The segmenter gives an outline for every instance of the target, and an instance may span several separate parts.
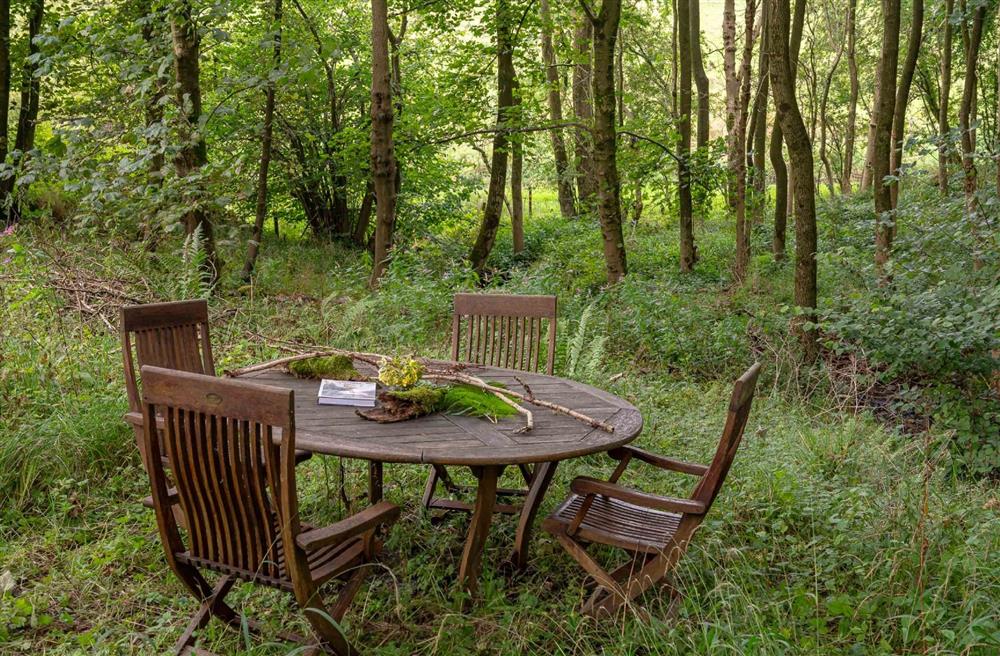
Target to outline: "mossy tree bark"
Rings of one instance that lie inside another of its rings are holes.
[[[10,0],[0,0],[0,162],[5,162],[8,154],[9,136],[9,113],[11,72],[10,49]],[[5,205],[7,194],[6,186],[0,182],[0,206]],[[5,224],[11,223],[11,216],[6,216]]]
[[[621,14],[621,0],[602,0],[599,10],[595,14],[588,4],[588,0],[579,0],[592,25],[593,55],[592,95],[594,103],[594,124],[593,128],[594,156],[594,168],[597,185],[597,202],[608,281],[612,283],[620,281],[627,273],[626,255],[623,234],[620,195],[620,181],[617,166],[617,145],[615,75],[615,48]]]
[[[903,153],[903,143],[905,136],[905,126],[906,108],[915,73],[923,36],[924,0],[913,0],[910,28],[907,44],[907,50],[897,89],[892,124],[892,148],[890,152],[890,172],[896,179],[890,188],[893,209],[897,206]],[[894,221],[890,236],[895,237],[896,225]]]
[[[891,190],[885,179],[890,173],[890,151],[892,147],[892,128],[896,95],[896,84],[898,64],[901,0],[883,0],[883,34],[878,73],[878,85],[872,123],[874,130],[873,147],[871,155],[871,173],[876,217],[875,240],[875,265],[880,278],[884,277],[884,268],[889,258],[892,245],[892,226],[893,222]]]
[[[175,158],[175,168],[178,178],[182,179],[198,175],[201,169],[207,162],[207,148],[201,128],[202,103],[200,81],[200,36],[192,15],[192,8],[189,0],[182,0],[174,9],[171,20],[176,95],[179,111],[181,147]],[[183,218],[186,233],[190,235],[200,229],[205,257],[203,274],[206,281],[212,283],[218,280],[221,264],[216,253],[213,225],[208,212],[205,208],[199,184],[185,186],[190,196],[187,201],[189,207]]]
[[[805,323],[814,321],[817,296],[815,185],[813,154],[808,134],[799,109],[795,93],[789,44],[789,0],[767,0],[769,7],[768,45],[770,61],[769,72],[777,117],[785,135],[791,163],[796,172],[793,181],[796,227],[794,302],[805,312],[794,319],[793,328],[799,338],[805,360],[810,363],[818,356],[817,332]]]
[[[950,141],[949,109],[952,80],[952,64],[953,30],[950,18],[954,10],[954,0],[945,0],[945,18],[942,28],[940,50],[940,72],[938,118],[938,133],[940,142],[938,148],[938,185],[942,195],[947,196],[949,192],[949,174],[948,167],[951,150]]]
[[[724,65],[726,84],[726,96],[728,135],[728,155],[730,174],[732,178],[732,201],[736,224],[736,248],[733,272],[735,280],[741,281],[745,278],[749,266],[750,250],[749,232],[750,228],[747,218],[746,187],[746,131],[749,111],[751,62],[754,40],[754,10],[749,5],[744,13],[745,19],[744,47],[739,73],[736,68],[736,17],[734,0],[725,0],[723,21]]]
[[[593,121],[592,78],[592,23],[585,14],[574,31],[573,41],[574,61],[572,77],[572,95],[574,114],[577,125],[574,132],[574,159],[578,199],[581,211],[592,210],[596,191],[596,182],[594,170],[591,126]]]
[[[697,260],[697,255],[693,231],[693,210],[690,162],[691,148],[692,78],[692,66],[690,12],[690,2],[686,0],[678,0],[676,9],[679,69],[679,107],[677,144],[678,170],[678,180],[680,269],[683,273],[692,271]]]
[[[498,58],[497,78],[498,102],[496,129],[493,140],[493,149],[490,168],[490,179],[487,198],[479,231],[469,257],[472,267],[481,277],[484,273],[487,259],[493,247],[501,216],[504,203],[510,139],[510,130],[514,103],[513,92],[514,74],[510,8],[508,0],[496,0],[496,47]]]
[[[766,206],[766,156],[767,134],[767,110],[769,98],[768,60],[766,42],[767,17],[768,13],[767,3],[764,2],[761,11],[761,44],[758,61],[759,73],[758,89],[755,98],[751,118],[750,136],[753,145],[749,148],[752,167],[752,199],[750,210],[753,226],[763,223]]]
[[[264,119],[261,136],[261,152],[256,193],[255,221],[241,275],[243,282],[249,282],[254,269],[263,235],[263,228],[267,213],[268,177],[272,153],[273,137],[273,120],[275,111],[276,83],[274,77],[279,72],[281,57],[281,42],[282,0],[273,0],[272,13],[273,28],[272,65],[272,76],[268,81],[265,93]]]
[[[387,267],[393,239],[396,202],[396,163],[393,139],[393,110],[389,63],[389,33],[387,0],[372,0],[372,44],[371,129],[371,166],[376,208],[376,223],[374,245],[373,268],[369,283],[370,287],[376,287]]]
[[[541,52],[545,71],[547,90],[547,100],[550,120],[555,126],[563,122],[561,87],[557,60],[553,43],[552,32],[553,28],[549,0],[541,0],[540,5],[541,33]],[[559,128],[553,128],[550,132],[557,179],[557,192],[561,215],[565,218],[572,218],[576,214],[575,196],[563,131]]]
[[[521,253],[524,249],[523,171],[523,139],[521,134],[513,134],[511,140],[511,169],[510,173],[511,205],[512,248],[515,254]],[[521,98],[520,86],[515,73],[512,84],[513,88],[514,118],[520,125],[522,119],[520,114]]]
[[[841,175],[841,192],[846,194],[851,192],[853,183],[854,153],[856,141],[857,108],[860,89],[857,56],[856,40],[857,30],[857,0],[848,0],[847,15],[847,55],[850,85],[848,112],[845,135],[843,163]]]
[[[975,160],[976,145],[975,140],[974,115],[978,81],[978,63],[987,6],[981,4],[971,12],[971,24],[967,28],[967,36],[965,40],[965,68],[962,97],[959,112],[962,152],[963,187],[966,219],[973,236],[973,261],[976,269],[982,268],[980,225],[979,204],[977,199],[978,175]],[[963,13],[966,13],[967,6],[963,0]]]
[[[785,161],[783,148],[786,144],[783,127],[780,121],[775,121],[772,131],[769,154],[775,178],[775,194],[774,229],[772,241],[772,251],[776,262],[785,259],[787,223],[789,212],[789,201],[793,192],[789,187],[789,172]],[[805,0],[796,0],[790,33],[786,29],[786,36],[789,40],[789,62],[792,84],[794,85],[797,73],[798,59],[804,26],[805,12]]]
[[[11,164],[17,174],[26,161],[28,153],[33,149],[38,118],[40,95],[40,78],[38,72],[39,47],[35,39],[41,32],[41,26],[44,15],[44,0],[31,0],[29,7],[27,40],[28,50],[22,66],[20,100],[13,157]],[[5,202],[9,196],[8,223],[17,223],[21,216],[20,198],[27,192],[27,186],[22,184],[20,193],[14,194],[16,178],[12,176],[3,181],[0,196]],[[8,64],[9,62],[9,6],[8,9],[8,40]],[[8,70],[8,90],[9,88],[9,68]]]
[[[710,96],[709,79],[705,69],[701,44],[700,13],[700,0],[690,0],[690,12],[689,16],[691,39],[692,68],[697,94],[696,148],[700,150],[707,148],[709,138],[710,118],[710,109],[709,102]]]

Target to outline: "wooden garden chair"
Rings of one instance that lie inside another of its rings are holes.
[[[557,297],[536,295],[501,295],[461,293],[454,295],[451,344],[451,357],[453,361],[537,372],[543,367],[546,374],[553,375],[556,337]],[[439,481],[450,494],[469,492],[469,488],[455,483],[444,466],[432,465],[422,500],[425,508],[472,511],[472,504],[434,497]],[[499,496],[525,496],[529,490],[500,488],[496,491]],[[527,465],[520,465],[519,469],[526,483],[530,485],[535,472]],[[496,504],[496,512],[516,514],[520,509],[510,504]]]
[[[701,523],[719,493],[740,443],[749,414],[761,365],[755,364],[735,382],[722,436],[713,459],[708,466],[679,461],[629,446],[614,449],[608,454],[619,463],[607,482],[581,476],[571,482],[572,495],[543,522],[543,528],[551,533],[596,582],[597,586],[582,609],[584,613],[595,616],[605,613],[612,615],[670,573],[685,551],[692,536]],[[618,481],[633,458],[660,468],[697,477],[699,481],[689,499],[663,497],[620,485]],[[611,572],[606,571],[586,551],[591,542],[622,548],[630,554],[628,561]]]
[[[209,331],[207,302],[203,300],[188,300],[183,301],[127,306],[121,308],[120,332],[126,388],[129,404],[129,412],[124,418],[132,425],[144,465],[149,470],[143,438],[143,421],[138,371],[144,364],[187,372],[215,376],[215,368]],[[311,457],[311,452],[299,450],[295,461],[300,462]],[[148,496],[143,503],[152,508],[152,499]]]
[[[396,521],[400,508],[384,501],[330,526],[316,529],[300,522],[296,489],[294,393],[290,390],[143,365],[142,370],[143,434],[158,528],[169,567],[201,604],[174,648],[175,655],[204,654],[194,646],[195,633],[215,617],[239,632],[244,621],[224,600],[235,583],[243,581],[292,592],[318,640],[309,642],[313,650],[342,655],[357,653],[338,627],[381,547],[375,531]],[[327,607],[318,591],[327,581],[343,577],[347,578],[334,605]],[[175,496],[187,520],[184,535],[170,509],[174,501]],[[163,455],[169,456],[176,489],[169,491],[163,464]],[[280,638],[306,644],[304,637],[286,632]],[[203,575],[208,569],[219,574],[214,586]],[[162,417],[162,429],[157,429],[156,417]],[[248,623],[252,631],[259,628],[256,623]]]

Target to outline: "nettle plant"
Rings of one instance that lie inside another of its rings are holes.
[[[1000,280],[995,262],[981,260],[974,264],[971,236],[963,218],[961,206],[912,192],[911,200],[896,213],[901,235],[890,267],[891,279],[878,285],[872,269],[856,270],[852,274],[870,283],[864,293],[844,292],[821,314],[821,326],[834,350],[862,354],[884,380],[919,392],[901,403],[902,409],[928,416],[935,428],[951,438],[953,460],[961,474],[1000,476],[1000,400],[994,387],[998,372],[1000,345]],[[870,229],[850,211],[843,213],[841,244],[845,257],[856,234],[870,233]]]

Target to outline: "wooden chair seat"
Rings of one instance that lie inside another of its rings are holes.
[[[592,503],[574,536],[587,542],[604,544],[647,553],[662,552],[670,542],[680,525],[682,514],[647,508],[610,497],[595,496]],[[564,532],[574,520],[584,501],[584,496],[573,494],[543,522],[543,529],[553,533]]]
[[[597,585],[581,611],[591,616],[614,615],[650,588],[664,581],[685,552],[690,541],[714,502],[728,473],[745,430],[761,366],[756,363],[735,382],[726,417],[726,422],[712,462],[708,465],[684,462],[630,446],[610,450],[608,456],[619,462],[607,481],[578,476],[570,483],[571,495],[543,522],[543,528],[554,536],[572,558],[578,562]],[[661,469],[695,477],[698,481],[688,499],[661,496],[618,484],[632,460]],[[623,549],[629,554],[627,560],[611,571],[606,570],[586,549],[594,542]],[[678,593],[673,589],[675,602]]]
[[[323,547],[308,554],[308,565],[311,578],[317,587],[349,568],[363,563],[365,546],[363,537],[358,537],[343,543]],[[287,569],[283,541],[279,538],[275,546],[275,557],[278,567],[278,577],[267,576],[258,571],[245,570],[228,566],[212,561],[191,556],[188,551],[174,554],[178,561],[196,567],[203,568],[234,576],[246,582],[261,584],[293,593],[293,584]],[[306,530],[312,530],[303,523],[302,528]]]
[[[314,631],[315,640],[285,632],[277,637],[306,645],[309,652],[353,656],[358,653],[339,625],[366,577],[378,568],[371,567],[382,547],[377,532],[394,524],[401,509],[389,502],[380,502],[326,527],[312,528],[300,521],[296,486],[294,396],[293,391],[147,365],[141,368],[143,407],[142,435],[160,537],[169,567],[201,605],[174,646],[174,655],[199,654],[195,634],[215,617],[232,629],[263,633],[264,626],[246,620],[224,600],[237,582],[264,585],[291,593]],[[327,608],[319,588],[335,576],[343,581],[335,605]],[[221,574],[212,585],[202,572]],[[172,486],[168,487],[165,463],[169,460]]]

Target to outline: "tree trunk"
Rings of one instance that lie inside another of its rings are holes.
[[[396,199],[396,164],[393,141],[393,111],[389,64],[389,34],[387,0],[372,0],[372,44],[371,131],[371,166],[376,206],[376,225],[374,243],[373,269],[369,283],[370,287],[375,288],[387,267],[393,239]]]
[[[751,149],[753,170],[753,199],[750,205],[753,226],[763,223],[766,206],[766,174],[767,110],[769,98],[768,60],[766,42],[766,33],[768,18],[768,6],[765,1],[762,8],[761,45],[759,52],[759,83],[753,111],[753,128],[750,133],[754,143]]]
[[[922,40],[924,5],[923,0],[913,0],[911,22],[907,45],[907,51],[897,88],[892,125],[892,148],[890,154],[890,172],[896,179],[890,188],[892,207],[897,208],[903,152],[903,143],[905,136],[905,126],[906,106],[908,102]],[[897,225],[893,221],[892,239],[895,235]]]
[[[819,106],[820,138],[820,145],[819,154],[825,170],[829,192],[832,198],[835,192],[833,170],[827,150],[828,116],[828,102],[833,79],[844,50],[844,41],[836,45],[835,58],[824,79]],[[832,29],[832,25],[828,23],[831,38],[836,38]]]
[[[798,335],[806,362],[814,361],[818,353],[817,333],[805,324],[814,320],[817,296],[815,187],[812,148],[796,100],[789,46],[789,0],[768,0],[769,6],[768,46],[771,58],[769,72],[778,121],[781,125],[788,145],[790,161],[796,172],[793,183],[796,223],[794,302],[806,313],[795,318],[793,329]]]
[[[494,136],[489,188],[481,225],[469,258],[473,268],[481,277],[484,273],[487,259],[493,247],[503,208],[506,182],[508,151],[510,140],[509,132],[514,102],[513,93],[514,72],[512,54],[511,16],[508,0],[496,0],[497,44],[498,66],[497,78],[498,90],[498,105],[496,131]]]
[[[547,89],[547,97],[550,121],[556,126],[563,121],[559,71],[552,39],[552,23],[549,0],[541,0],[540,6],[541,26],[541,44],[542,58],[545,69]],[[576,214],[574,191],[563,131],[558,127],[549,131],[552,144],[557,180],[557,191],[561,215],[565,218],[572,218]]]
[[[951,149],[950,141],[949,108],[950,89],[952,82],[952,60],[953,34],[951,16],[954,10],[954,0],[945,0],[945,17],[941,44],[940,83],[940,91],[938,121],[938,132],[940,140],[938,151],[938,186],[943,196],[947,196],[949,192],[949,177],[948,166]]]
[[[243,282],[249,282],[253,272],[263,234],[263,228],[267,213],[268,176],[272,152],[273,136],[273,120],[275,109],[276,84],[274,77],[280,69],[282,27],[282,0],[273,0],[273,43],[271,76],[266,86],[265,97],[264,120],[261,138],[261,153],[259,166],[254,228],[249,244],[241,276]]]
[[[977,69],[986,9],[985,5],[981,4],[972,12],[972,23],[966,39],[966,64],[963,91],[959,112],[962,149],[963,186],[966,218],[973,236],[973,259],[976,270],[982,267],[980,228],[979,206],[976,196],[978,185],[975,157],[975,142],[973,122],[975,97],[977,93],[978,76]]]
[[[200,123],[202,108],[200,82],[200,38],[192,17],[192,9],[189,0],[182,0],[171,17],[171,22],[177,102],[179,107],[180,134],[181,146],[174,163],[177,176],[181,179],[197,173],[207,162],[207,149]],[[222,264],[217,258],[212,221],[203,205],[202,190],[194,189],[187,185],[188,197],[186,201],[188,208],[183,218],[186,233],[190,235],[200,228],[205,256],[203,275],[206,282],[215,283],[218,279]]]
[[[400,47],[407,30],[409,13],[404,10],[400,22],[400,27],[398,33],[394,33],[390,26],[388,33],[390,52],[390,79],[394,110],[394,121],[399,121],[403,113],[403,90],[401,76],[401,62]],[[394,188],[397,200],[402,187],[402,164],[397,157],[395,164]],[[355,235],[359,230],[355,228]]]
[[[12,165],[18,178],[27,160],[28,152],[33,149],[39,108],[40,80],[36,73],[38,68],[38,46],[35,42],[35,37],[39,35],[44,14],[44,0],[31,0],[28,22],[28,52],[22,67],[20,101]],[[3,180],[2,198],[12,195],[7,222],[16,223],[20,220],[22,211],[18,196],[26,194],[27,186],[23,184],[18,194],[14,194],[15,184],[15,176]],[[9,23],[8,25],[8,45],[9,43]]]
[[[736,248],[734,264],[734,278],[739,282],[745,278],[749,267],[750,251],[750,226],[746,214],[746,163],[745,146],[750,94],[750,64],[753,48],[754,12],[752,6],[753,0],[748,0],[745,15],[744,49],[739,74],[736,69],[736,20],[734,0],[725,0],[723,21],[724,63],[726,86],[727,123],[729,127],[728,144],[728,156],[730,173],[733,179],[734,207],[736,222]]]
[[[523,135],[516,134],[512,136],[511,151],[511,166],[510,177],[511,199],[510,211],[512,232],[512,245],[514,254],[518,254],[524,250],[523,195]],[[521,106],[521,94],[519,82],[515,72],[512,82],[514,119],[518,125],[522,125]]]
[[[9,113],[11,72],[10,51],[10,0],[0,0],[0,163],[5,162],[8,154],[9,134]],[[7,195],[6,182],[0,182],[0,207],[5,207]],[[5,225],[10,225],[12,217],[8,215],[5,219]]]
[[[591,94],[592,75],[591,56],[592,24],[588,17],[584,16],[574,32],[573,43],[575,62],[573,67],[572,84],[572,96],[575,119],[577,124],[574,133],[574,152],[577,192],[581,212],[592,209],[596,191],[591,128],[593,121],[593,108]]]
[[[898,62],[900,18],[900,0],[883,0],[883,34],[878,74],[879,85],[876,94],[877,102],[873,112],[874,139],[871,159],[872,181],[876,219],[875,242],[875,265],[880,278],[884,278],[884,267],[891,255],[893,217],[891,191],[885,179],[890,173],[890,152],[892,144],[892,131]]]
[[[608,282],[613,283],[620,281],[627,273],[626,255],[623,236],[620,194],[620,183],[616,160],[617,152],[617,132],[615,118],[616,104],[615,95],[615,48],[621,13],[621,0],[603,0],[598,14],[592,15],[586,0],[580,0],[592,24],[593,62],[592,96],[594,101],[594,167],[597,183],[598,213],[601,227]]]
[[[523,145],[521,141],[516,139],[512,145],[511,174],[511,209],[512,241],[514,254],[520,254],[524,249],[524,220],[522,187],[523,175]]]
[[[163,105],[160,100],[166,94],[166,80],[159,72],[159,66],[155,56],[160,50],[158,41],[161,35],[157,28],[162,28],[163,15],[160,10],[154,8],[151,2],[145,2],[141,8],[142,34],[145,45],[153,60],[153,64],[148,70],[154,77],[153,90],[145,101],[145,122],[147,133],[147,145],[154,149],[149,168],[149,181],[158,187],[163,181],[165,160],[161,138],[153,136],[158,133],[157,126],[163,123]]]
[[[709,138],[710,116],[709,97],[710,99],[709,80],[704,66],[701,42],[700,15],[700,0],[689,0],[690,14],[689,12],[692,63],[694,79],[697,91],[697,111],[696,146],[699,150],[707,148]]]
[[[850,85],[850,91],[844,148],[843,164],[841,182],[841,191],[845,194],[852,192],[853,182],[853,168],[856,137],[857,107],[860,87],[859,80],[856,47],[857,19],[857,0],[848,0],[847,27],[847,48]]]
[[[368,231],[371,219],[375,197],[374,182],[370,179],[366,185],[365,192],[358,212],[358,216],[353,229],[352,241],[358,248],[365,248],[368,244]]]
[[[772,243],[772,252],[776,261],[784,260],[786,247],[786,234],[789,205],[792,192],[789,182],[789,172],[784,159],[783,146],[785,142],[782,122],[777,120],[773,126],[769,153],[775,177],[775,194],[774,231]],[[797,71],[798,57],[804,27],[805,7],[805,0],[796,0],[790,35],[789,52],[789,64],[792,82],[794,86]],[[771,83],[773,86],[773,74],[771,74]],[[769,11],[773,10],[773,5]]]
[[[680,100],[679,105],[677,155],[679,159],[678,167],[679,219],[680,247],[680,271],[685,272],[692,271],[697,258],[693,232],[693,211],[690,164],[691,146],[692,74],[691,47],[690,4],[687,0],[679,0],[677,4],[677,20],[680,88],[679,93]]]

